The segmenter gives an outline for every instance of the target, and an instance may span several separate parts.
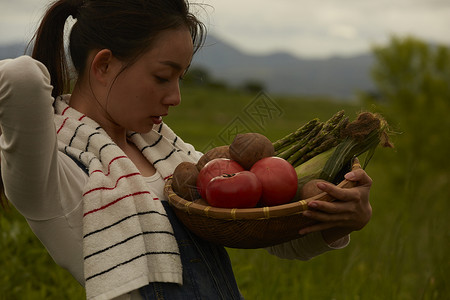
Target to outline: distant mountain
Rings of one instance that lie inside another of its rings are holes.
[[[209,35],[204,47],[196,55],[193,62],[193,66],[201,66],[208,70],[213,77],[227,82],[233,85],[238,85],[247,80],[256,80],[262,82],[270,93],[293,95],[331,96],[337,98],[350,98],[354,96],[356,91],[373,90],[374,85],[370,77],[370,69],[374,61],[373,57],[370,53],[349,57],[334,57],[323,59],[303,59],[287,53],[276,53],[268,55],[256,55],[248,54],[213,36]]]
[[[26,46],[22,44],[16,43],[17,44],[4,45],[0,45],[0,59],[13,58],[23,55],[25,52]]]
[[[208,35],[205,46],[194,56],[193,67],[200,66],[208,70],[212,77],[237,87],[245,81],[254,80],[261,82],[269,93],[277,94],[294,95],[326,96],[344,99],[349,99],[353,97],[356,91],[366,91],[374,89],[374,85],[370,77],[370,69],[374,61],[373,57],[370,53],[348,57],[334,57],[323,59],[303,59],[283,52],[266,55],[255,55],[246,53],[231,45],[211,35]],[[0,59],[16,57],[23,54],[26,46],[19,44],[14,45],[0,46]]]

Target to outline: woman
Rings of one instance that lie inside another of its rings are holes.
[[[58,264],[66,268],[85,287],[88,299],[130,298],[135,299],[241,299],[226,251],[221,247],[206,242],[186,231],[174,216],[163,192],[164,183],[181,161],[197,162],[200,155],[192,146],[182,141],[161,121],[171,107],[180,104],[179,81],[189,67],[193,54],[204,39],[204,26],[189,10],[189,4],[183,0],[73,0],[61,0],[52,4],[44,17],[36,34],[32,58],[26,56],[0,62],[0,109],[2,172],[6,195],[27,220],[31,228]],[[303,238],[270,248],[269,252],[284,258],[308,259],[332,249],[343,248],[349,243],[349,232],[361,229],[370,220],[371,210],[368,200],[371,180],[363,170],[346,174],[347,179],[358,181],[357,187],[345,190],[329,185],[319,187],[343,201],[332,203],[311,202],[309,216],[322,222],[301,231]],[[64,41],[64,26],[69,15],[76,19],[70,34],[70,57],[77,74],[71,95],[67,94],[70,84]]]

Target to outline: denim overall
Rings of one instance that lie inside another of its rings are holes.
[[[147,300],[152,299],[189,300],[202,299],[221,300],[244,299],[240,293],[232,270],[230,259],[224,247],[215,245],[201,239],[190,232],[180,222],[167,201],[161,201],[171,222],[179,246],[183,271],[183,286],[173,283],[163,283],[155,282],[139,289],[139,291],[143,298]]]

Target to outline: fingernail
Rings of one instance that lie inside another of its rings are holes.
[[[346,174],[345,177],[346,179],[351,180],[355,179],[356,176],[354,172],[350,172]]]
[[[318,206],[316,202],[310,202],[308,205],[308,206],[313,208],[317,208],[317,206]]]
[[[318,184],[317,182],[317,186],[319,189],[323,189],[322,190],[326,188],[326,184],[321,182],[319,182]]]

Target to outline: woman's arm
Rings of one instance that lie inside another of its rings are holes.
[[[43,220],[61,216],[64,212],[60,201],[61,189],[65,190],[65,185],[79,186],[77,178],[72,182],[66,177],[64,166],[70,165],[69,158],[58,154],[56,132],[54,122],[53,98],[51,94],[52,88],[48,71],[43,64],[27,56],[23,56],[15,59],[0,61],[0,125],[2,132],[0,139],[2,176],[5,188],[5,194],[14,205],[26,218],[36,220]],[[76,168],[70,172],[77,172]]]

